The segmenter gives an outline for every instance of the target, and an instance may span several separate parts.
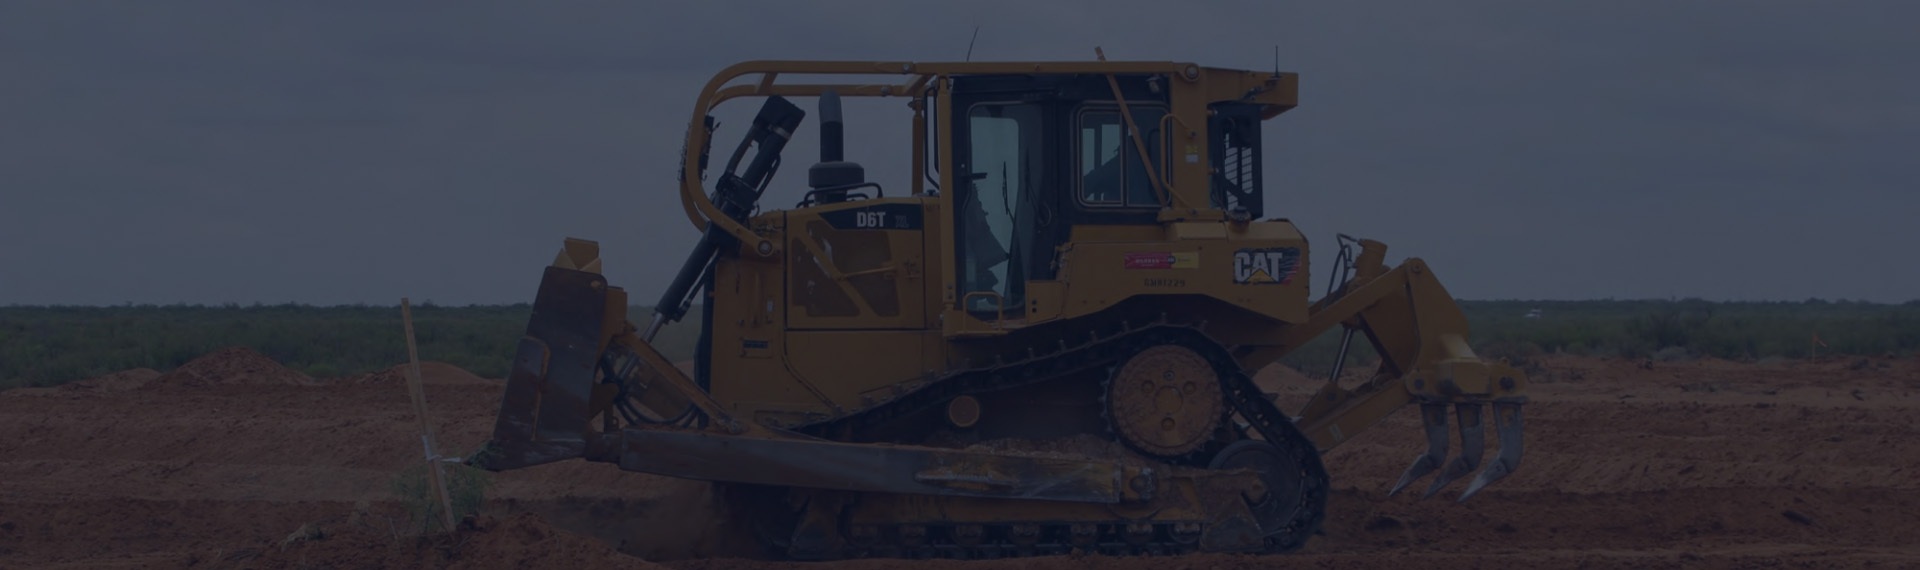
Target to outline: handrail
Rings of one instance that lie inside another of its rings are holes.
[[[971,316],[971,311],[966,308],[972,298],[991,296],[995,302],[995,320],[987,322],[989,332],[1000,329],[999,319],[1005,316],[1005,299],[998,292],[990,290],[979,290],[969,292],[962,296],[959,306],[962,314]],[[961,323],[961,332],[973,332],[969,326],[973,319],[967,319]]]
[[[1195,132],[1193,128],[1188,125],[1173,112],[1167,112],[1160,120],[1157,129],[1159,134],[1160,152],[1158,162],[1162,173],[1170,173],[1173,166],[1171,157],[1175,154],[1174,147],[1173,130],[1169,128],[1169,124],[1176,124],[1189,133]],[[1172,208],[1193,207],[1188,203],[1175,204],[1168,202],[1167,206]],[[1186,201],[1175,193],[1174,198]]]

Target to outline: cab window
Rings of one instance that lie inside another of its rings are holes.
[[[956,231],[961,241],[959,285],[963,294],[971,294],[964,303],[967,311],[1021,311],[1024,306],[1024,285],[1029,268],[1027,254],[1034,239],[1036,194],[1040,180],[1044,180],[1043,111],[1041,105],[1026,103],[989,103],[972,106],[967,115],[968,140],[965,161],[959,166],[967,188],[957,194],[959,223]]]
[[[1079,114],[1076,143],[1079,169],[1079,196],[1082,203],[1095,206],[1130,207],[1157,207],[1159,202],[1148,170],[1132,140],[1118,107],[1091,107]],[[1142,140],[1156,169],[1160,167],[1161,146],[1160,123],[1166,112],[1164,108],[1150,106],[1130,105],[1135,127],[1143,131]]]

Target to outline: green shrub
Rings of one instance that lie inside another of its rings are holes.
[[[409,519],[408,528],[423,534],[429,534],[452,526],[442,524],[443,512],[433,491],[430,476],[429,465],[423,461],[402,470],[390,481],[390,490],[406,509]],[[491,472],[459,463],[445,462],[442,466],[455,525],[466,517],[480,513],[492,484]]]

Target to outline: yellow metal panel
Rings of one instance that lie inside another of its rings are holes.
[[[1059,279],[1070,284],[1062,306],[1062,318],[1090,315],[1137,295],[1195,295],[1213,298],[1284,322],[1301,322],[1306,318],[1308,289],[1308,245],[1291,223],[1274,221],[1239,224],[1205,223],[1176,223],[1163,231],[1175,239],[1165,241],[1142,230],[1075,228],[1075,241],[1064,255]],[[1120,238],[1129,234],[1153,238],[1136,241],[1079,241],[1080,236]],[[1269,271],[1284,271],[1285,275],[1272,275]]]
[[[1169,225],[1173,240],[1223,239],[1227,237],[1228,232],[1225,224],[1217,222],[1182,222]]]
[[[711,379],[710,389],[714,397],[746,418],[765,401],[793,403],[807,409],[825,409],[821,400],[789,375],[778,355],[785,350],[783,284],[784,265],[744,262],[723,257],[715,266],[713,296],[705,301],[711,304],[713,315]]]
[[[945,308],[945,302],[935,300],[943,299],[943,293],[952,287],[949,269],[953,264],[951,248],[944,246],[952,240],[943,208],[946,199],[943,192],[941,197],[925,199],[923,220],[925,224],[922,234],[927,237],[922,243],[922,281],[924,294],[920,311],[929,319],[924,325],[937,328],[937,324],[931,321]]]
[[[956,266],[955,252],[952,246],[955,242],[953,224],[947,223],[945,216],[958,211],[953,203],[954,189],[958,186],[954,181],[954,150],[948,137],[954,132],[952,123],[951,80],[943,76],[938,79],[937,88],[939,95],[936,102],[936,132],[944,137],[937,141],[938,165],[941,192],[938,198],[938,211],[941,222],[938,229],[942,291],[942,305],[949,310],[956,307],[955,276],[951,270]]]
[[[1280,220],[1270,221],[1255,222],[1236,224],[1229,224],[1225,226],[1235,239],[1256,240],[1291,241],[1305,241],[1305,237],[1293,223]]]
[[[816,386],[837,405],[846,410],[862,409],[874,403],[870,392],[922,379],[938,368],[928,364],[923,355],[924,337],[933,334],[929,331],[792,331],[787,334],[788,343],[785,352],[793,374],[808,383]]]
[[[1074,225],[1071,230],[1070,241],[1075,244],[1110,242],[1141,242],[1162,240],[1167,234],[1167,230],[1161,225]]]
[[[1068,284],[1061,281],[1029,281],[1026,286],[1026,294],[1028,298],[1028,308],[1025,318],[1028,325],[1038,324],[1059,318],[1064,313],[1064,306],[1067,295]]]
[[[1268,106],[1268,110],[1262,118],[1270,118],[1279,113],[1297,106],[1298,75],[1293,73],[1277,73],[1269,71],[1255,71],[1209,68],[1205,69],[1206,101],[1234,101],[1243,100]]]
[[[924,221],[931,198],[916,197],[857,200],[788,211],[787,254],[789,269],[787,298],[789,327],[795,329],[921,329],[926,327],[925,295],[924,222],[912,229],[898,229],[890,223],[901,214],[915,215]],[[875,219],[878,227],[847,225],[851,219]],[[842,226],[836,227],[827,218],[840,219]],[[895,218],[873,217],[892,212]]]
[[[1219,213],[1210,205],[1211,165],[1208,155],[1208,141],[1201,135],[1207,126],[1208,112],[1204,98],[1204,85],[1188,81],[1172,81],[1170,85],[1172,104],[1162,158],[1176,197],[1169,211],[1162,211],[1163,217],[1170,216],[1192,218],[1206,213],[1207,218],[1220,220]]]

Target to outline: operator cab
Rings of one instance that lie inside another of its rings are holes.
[[[1198,160],[1197,149],[1169,156],[1169,95],[1163,76],[1117,75],[1119,98],[1105,75],[991,75],[955,77],[952,90],[954,176],[955,280],[964,310],[983,321],[1020,316],[1026,303],[1026,282],[1056,279],[1058,247],[1071,239],[1074,226],[1156,226],[1165,203],[1167,174],[1174,160]],[[1262,217],[1260,147],[1261,104],[1217,103],[1211,106],[1206,135],[1211,163],[1210,206],[1242,221]]]

